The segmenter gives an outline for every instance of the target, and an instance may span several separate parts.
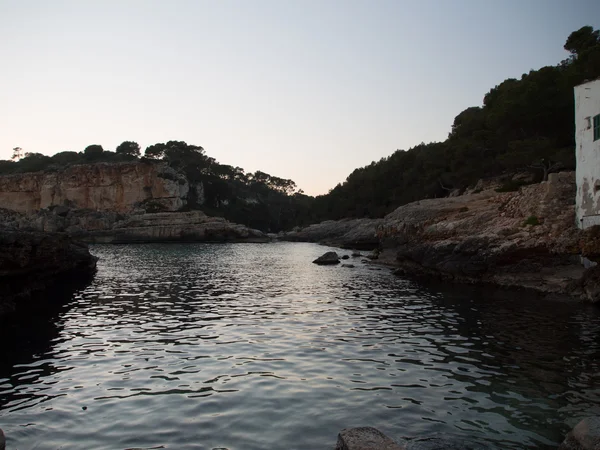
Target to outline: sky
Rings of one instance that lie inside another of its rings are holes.
[[[0,159],[10,159],[14,147],[50,155],[62,151],[81,151],[89,144],[99,144],[109,151],[125,140],[136,141],[143,147],[173,139],[204,147],[206,153],[222,163],[292,179],[309,195],[323,194],[345,179],[354,169],[419,143],[445,140],[455,116],[467,107],[481,105],[485,93],[508,77],[517,78],[532,69],[556,64],[568,55],[563,46],[568,34],[586,24],[600,29],[600,1],[594,0],[173,0],[0,0]]]

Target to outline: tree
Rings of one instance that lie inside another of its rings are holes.
[[[124,141],[116,147],[116,153],[121,155],[125,155],[129,156],[138,157],[140,156],[140,147],[138,143],[133,141]]]
[[[16,147],[14,148],[13,149],[13,154],[11,159],[14,161],[17,161],[23,158],[23,149],[20,147]]]
[[[102,146],[97,144],[93,144],[86,147],[83,152],[85,161],[90,162],[96,162],[102,158],[104,150]]]
[[[564,46],[564,49],[570,52],[575,57],[594,47],[600,43],[600,30],[595,30],[590,26],[585,26],[570,34]]]
[[[149,146],[145,149],[145,157],[153,159],[161,159],[164,155],[166,149],[166,145],[163,143],[159,143]]]

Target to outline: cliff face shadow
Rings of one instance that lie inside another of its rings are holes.
[[[93,275],[68,278],[60,278],[51,288],[36,292],[30,297],[19,302],[15,310],[0,316],[0,379],[8,379],[13,375],[16,365],[23,365],[30,364],[51,350],[52,343],[59,335],[63,327],[61,323],[60,316],[69,310],[75,294],[85,288],[92,281]],[[0,405],[5,402],[0,395]]]

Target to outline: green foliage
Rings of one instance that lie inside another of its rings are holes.
[[[133,141],[125,141],[115,148],[117,149],[115,151],[116,154],[132,156],[133,157],[140,157],[140,147],[138,143]]]
[[[320,220],[350,217],[380,217],[406,203],[420,199],[446,196],[450,191],[475,185],[479,179],[503,176],[517,172],[530,172],[541,179],[547,179],[548,174],[560,170],[573,170],[575,166],[574,135],[574,104],[573,87],[586,80],[600,77],[600,33],[591,27],[584,27],[569,36],[564,47],[572,53],[571,57],[555,66],[547,66],[524,74],[519,78],[509,78],[491,89],[483,98],[483,105],[465,109],[456,116],[446,141],[418,145],[406,151],[400,149],[388,157],[353,171],[344,182],[339,184],[327,194],[316,198],[311,213]],[[521,183],[509,182],[500,188],[501,191],[517,190]]]
[[[537,216],[530,216],[524,221],[523,226],[537,226],[541,223]]]

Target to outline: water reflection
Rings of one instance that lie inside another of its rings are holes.
[[[8,355],[0,369],[0,425],[7,430],[12,447],[125,449],[134,447],[259,449],[270,448],[332,448],[339,428],[371,424],[398,438],[447,433],[503,448],[552,447],[581,416],[600,412],[597,392],[600,318],[595,309],[573,304],[540,302],[523,294],[500,295],[479,289],[425,287],[357,263],[355,269],[313,266],[310,261],[328,249],[312,244],[281,244],[265,245],[172,245],[95,246],[92,251],[101,257],[98,275],[90,287],[75,295],[67,305],[33,323],[27,321],[3,334],[2,353]]]

